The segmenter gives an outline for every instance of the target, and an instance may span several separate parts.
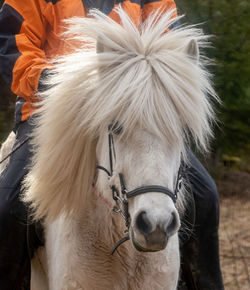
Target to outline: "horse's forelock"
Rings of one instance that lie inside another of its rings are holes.
[[[186,52],[186,46],[192,41],[196,41],[203,47],[206,39],[199,29],[193,27],[181,28],[166,32],[173,23],[172,12],[164,14],[160,17],[156,14],[147,20],[147,23],[138,28],[133,24],[131,20],[122,9],[117,9],[118,13],[121,19],[122,26],[116,23],[97,11],[92,12],[93,19],[77,19],[77,23],[72,32],[77,33],[86,33],[102,47],[102,52],[96,55],[98,62],[94,58],[93,53],[88,54],[95,63],[92,67],[86,68],[86,61],[76,64],[79,77],[84,75],[83,70],[86,74],[86,88],[91,82],[93,86],[90,94],[82,108],[84,116],[90,130],[94,131],[104,123],[108,123],[110,119],[118,118],[128,130],[134,128],[136,123],[152,130],[168,139],[171,144],[182,143],[184,137],[189,130],[198,144],[205,148],[207,144],[207,137],[211,135],[209,120],[213,119],[213,114],[207,94],[213,98],[215,94],[210,84],[209,77],[202,65],[191,58]],[[94,66],[99,74],[99,78],[92,74]],[[79,57],[86,60],[86,56],[82,50]]]

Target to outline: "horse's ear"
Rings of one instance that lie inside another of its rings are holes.
[[[193,59],[198,62],[199,58],[199,49],[197,41],[194,39],[193,39],[189,41],[185,48],[185,51],[189,57],[190,56]]]

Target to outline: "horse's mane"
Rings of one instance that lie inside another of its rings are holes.
[[[192,41],[198,42],[200,48],[206,44],[206,37],[196,27],[182,27],[168,30],[178,18],[172,20],[172,12],[152,15],[145,23],[137,27],[120,7],[117,11],[120,17],[121,25],[96,10],[91,13],[92,18],[74,18],[68,21],[71,25],[67,33],[82,45],[73,54],[67,55],[57,60],[53,72],[46,81],[46,85],[50,87],[47,91],[41,94],[42,99],[36,120],[38,127],[34,134],[34,156],[31,170],[25,181],[26,192],[24,200],[31,203],[34,209],[36,218],[45,217],[52,220],[62,213],[78,213],[92,192],[92,182],[94,178],[96,162],[95,150],[98,136],[107,129],[107,125],[114,120],[119,120],[123,127],[124,136],[136,127],[146,128],[156,135],[166,140],[170,146],[179,146],[183,152],[187,136],[191,135],[199,147],[206,149],[207,139],[211,136],[210,121],[214,118],[209,99],[216,96],[209,80],[209,76],[202,63],[204,58],[200,56],[198,60],[191,57],[186,48]],[[104,50],[100,53],[96,53],[96,42]]]

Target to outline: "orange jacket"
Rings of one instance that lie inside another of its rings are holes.
[[[47,60],[62,54],[69,50],[66,43],[60,36],[64,29],[62,20],[68,18],[75,16],[86,16],[90,8],[98,8],[115,20],[119,22],[118,16],[113,8],[120,3],[127,12],[136,23],[140,23],[144,19],[153,11],[159,9],[175,9],[175,2],[172,0],[107,0],[102,1],[102,7],[98,7],[99,0],[6,0],[0,12],[0,71],[13,92],[19,96],[17,103],[17,122],[27,120],[33,111],[32,103],[36,101],[35,93],[38,88],[39,80],[44,69],[48,67]]]

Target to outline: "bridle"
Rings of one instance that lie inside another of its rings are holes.
[[[157,192],[165,194],[171,198],[175,204],[176,203],[178,194],[180,192],[182,185],[182,166],[180,166],[178,171],[175,189],[176,190],[172,191],[166,187],[158,185],[152,185],[142,186],[130,191],[126,187],[125,179],[123,174],[119,172],[119,178],[121,191],[114,185],[110,185],[111,190],[113,199],[116,203],[112,210],[116,213],[120,213],[125,221],[126,230],[124,231],[125,237],[115,244],[115,245],[111,251],[112,255],[120,245],[126,241],[130,239],[129,234],[129,229],[131,220],[129,212],[128,203],[128,199],[145,193],[152,192]],[[113,134],[118,135],[122,132],[123,128],[119,124],[118,122],[112,122],[108,127],[108,133],[109,155],[109,160],[110,170],[100,165],[97,166],[98,169],[103,170],[107,174],[109,179],[113,176],[113,168],[114,160],[116,160],[116,154],[114,144],[114,139]]]

